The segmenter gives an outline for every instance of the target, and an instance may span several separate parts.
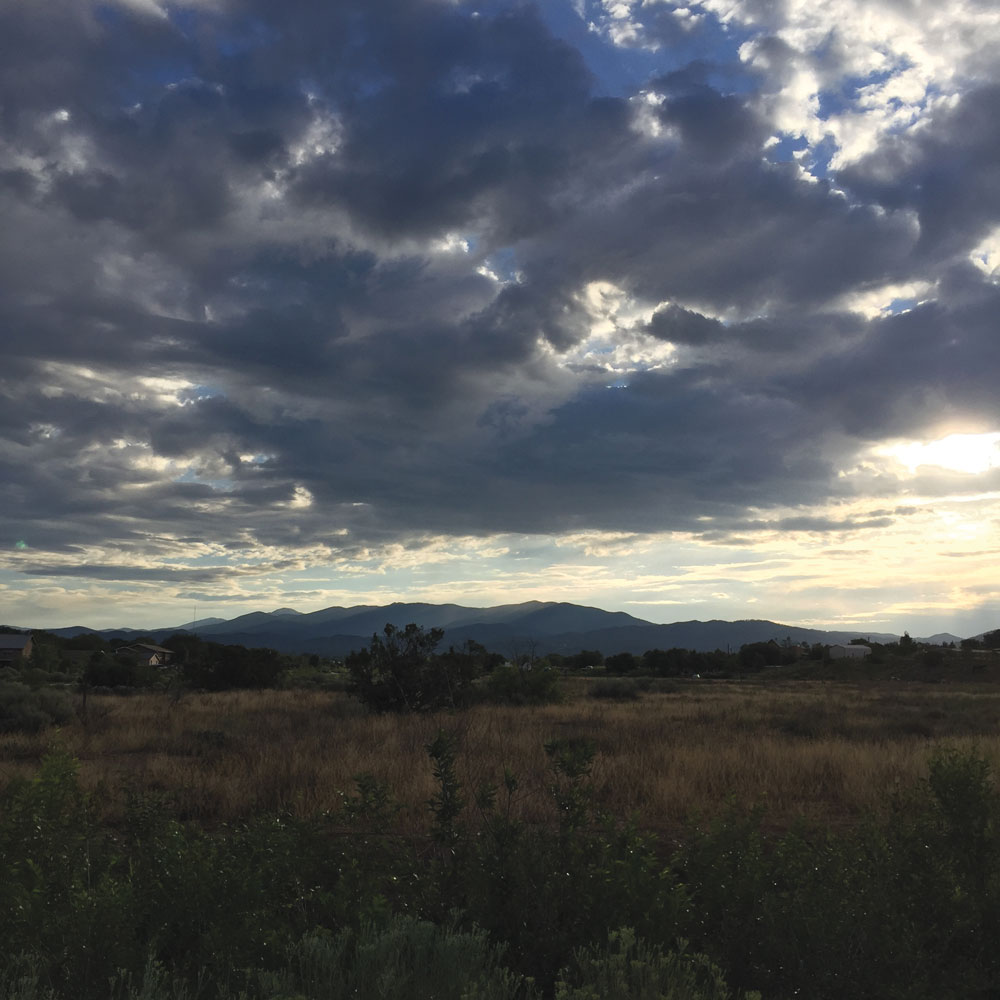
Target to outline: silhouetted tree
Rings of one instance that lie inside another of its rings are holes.
[[[608,673],[613,674],[624,674],[629,673],[635,670],[640,666],[641,662],[636,656],[629,652],[624,652],[608,656],[605,660],[605,668]]]
[[[604,664],[604,657],[600,650],[582,650],[576,654],[565,657],[563,666],[568,669],[583,669],[589,666],[599,666]]]
[[[454,706],[464,700],[476,671],[474,654],[451,651],[440,656],[433,653],[444,635],[441,628],[424,629],[412,623],[402,629],[387,623],[381,636],[375,634],[367,648],[349,655],[345,661],[351,677],[351,690],[363,703],[377,711],[415,711]]]

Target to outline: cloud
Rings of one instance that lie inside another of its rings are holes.
[[[1000,183],[996,178],[995,164],[1000,151],[1000,128],[993,113],[1000,95],[1000,85],[993,83],[970,90],[952,105],[944,107],[928,118],[923,129],[890,137],[876,149],[841,172],[838,179],[860,196],[884,205],[913,211],[920,224],[919,254],[934,260],[957,258],[973,249],[1000,220]]]
[[[980,493],[993,480],[925,470],[918,479],[872,462],[872,449],[888,441],[997,430],[996,281],[972,261],[999,227],[995,63],[983,55],[995,29],[986,7],[952,5],[939,51],[920,24],[896,35],[907,5],[883,4],[865,21],[854,4],[582,5],[595,30],[582,42],[549,9],[501,4],[489,11],[419,0],[334,4],[233,1],[177,7],[150,3],[9,5],[0,12],[0,213],[0,322],[6,337],[0,387],[0,498],[6,567],[25,576],[188,584],[228,593],[227,578],[298,567],[363,564],[380,552],[430,553],[428,538],[491,540],[504,533],[595,536],[589,555],[609,559],[636,538],[674,531],[723,545],[758,532],[875,534],[898,522],[897,498]],[[869,506],[846,517],[836,506],[857,500]]]

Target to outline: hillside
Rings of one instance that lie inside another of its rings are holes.
[[[745,643],[772,640],[811,644],[846,642],[862,636],[882,643],[896,640],[895,634],[804,628],[763,620],[721,621],[687,621],[659,625],[627,614],[563,602],[532,602],[481,608],[453,604],[395,603],[385,606],[332,607],[305,614],[286,607],[272,612],[252,612],[229,620],[213,618],[145,631],[127,628],[100,631],[102,635],[129,638],[143,633],[159,641],[179,631],[189,631],[216,642],[277,649],[284,652],[341,657],[368,644],[373,633],[381,632],[387,623],[401,628],[413,621],[423,627],[444,629],[443,647],[460,645],[471,640],[510,657],[530,651],[539,656],[551,652],[570,653],[585,649],[599,650],[606,655],[622,652],[641,653],[649,648],[684,648],[698,651],[735,650]],[[93,630],[81,625],[50,630],[63,637]]]

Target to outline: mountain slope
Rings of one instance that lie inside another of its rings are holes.
[[[771,640],[810,644],[845,642],[858,637],[884,642],[897,639],[894,634],[802,628],[765,620],[723,621],[690,621],[659,625],[626,614],[561,602],[529,602],[478,609],[454,604],[394,603],[387,606],[332,607],[304,614],[285,607],[272,612],[253,612],[230,620],[206,619],[188,624],[186,629],[214,642],[273,648],[286,652],[340,656],[368,645],[373,633],[380,633],[388,623],[401,628],[413,621],[425,628],[444,629],[442,648],[472,640],[509,657],[525,654],[573,653],[583,649],[599,650],[606,655],[622,652],[641,653],[648,649],[677,647],[701,651],[736,649],[745,643]],[[180,630],[175,628],[141,631],[159,641]],[[71,635],[91,630],[79,626],[53,630],[54,634]],[[122,636],[140,634],[139,630],[115,629],[100,634]]]

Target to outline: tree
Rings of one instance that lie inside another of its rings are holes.
[[[463,698],[475,674],[475,660],[473,655],[451,651],[439,656],[434,653],[444,634],[441,628],[424,629],[412,622],[403,629],[387,623],[381,636],[375,634],[367,648],[349,655],[345,661],[351,677],[351,690],[363,703],[377,711],[414,711],[456,706]]]
[[[31,668],[44,671],[55,671],[59,664],[59,641],[55,636],[40,630],[33,630],[32,635],[32,649],[30,659]]]
[[[642,658],[642,663],[644,670],[657,676],[674,677],[692,675],[701,671],[714,668],[714,657],[678,647],[673,647],[666,650],[656,648],[645,651]]]
[[[793,664],[797,658],[796,652],[792,649],[780,647],[773,639],[769,641],[744,644],[739,651],[739,663],[742,669],[749,671],[759,670],[766,666],[777,666]]]
[[[601,651],[597,650],[586,650],[584,649],[573,655],[564,657],[564,664],[565,668],[578,670],[593,666],[600,666],[604,664],[604,657]]]
[[[107,645],[106,639],[98,633],[86,632],[64,640],[61,647],[66,650],[92,651],[105,649]]]
[[[982,638],[982,647],[988,649],[995,649],[1000,648],[1000,629],[985,632]]]
[[[605,668],[608,674],[624,674],[629,673],[637,669],[640,665],[640,660],[630,652],[624,652],[608,656],[605,660]]]
[[[93,650],[81,678],[81,684],[84,689],[95,687],[135,687],[150,679],[148,667],[144,673],[135,662],[109,655],[101,650]]]

